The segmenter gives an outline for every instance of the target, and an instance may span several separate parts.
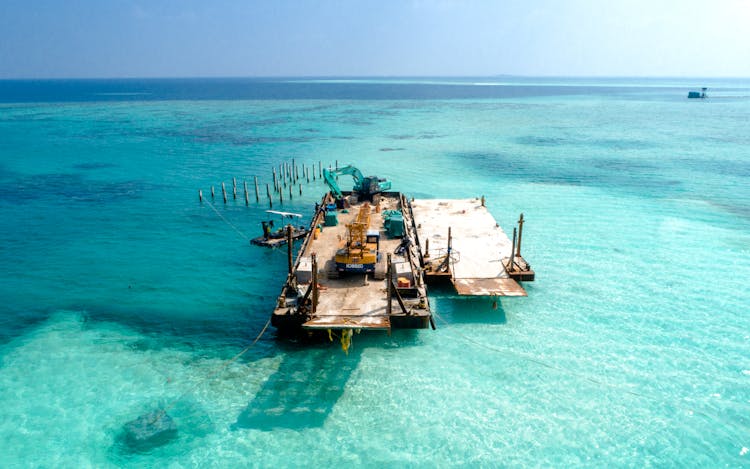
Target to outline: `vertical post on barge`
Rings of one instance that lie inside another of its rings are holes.
[[[452,229],[449,225],[448,232],[447,253],[446,263],[447,262],[449,262],[452,251]]]
[[[516,256],[521,257],[521,246],[522,232],[524,220],[523,215],[523,213],[521,213],[518,222],[518,240],[516,250]]]
[[[508,271],[511,272],[515,270],[514,265],[514,260],[516,245],[517,230],[514,226],[513,233],[513,234],[511,250],[509,262],[509,267]]]
[[[390,317],[392,313],[392,287],[393,289],[392,280],[392,262],[391,253],[387,253],[387,270],[386,279],[387,287],[386,292],[387,290],[386,314]]]
[[[318,289],[318,270],[317,266],[316,253],[311,253],[312,274],[311,278],[312,284],[312,306],[311,310],[312,312],[312,316],[315,316],[318,302],[318,298],[319,294]]]
[[[287,251],[288,269],[288,273],[290,277],[290,281],[293,271],[293,228],[290,223],[287,227],[287,244],[288,248]]]

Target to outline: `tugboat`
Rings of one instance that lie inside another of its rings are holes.
[[[252,239],[251,243],[256,245],[268,247],[274,247],[281,246],[287,243],[287,233],[284,227],[289,224],[293,227],[292,234],[292,240],[297,239],[304,238],[309,231],[303,226],[295,227],[292,222],[295,218],[302,218],[300,214],[270,210],[265,212],[281,216],[282,220],[282,227],[274,231],[274,224],[273,220],[263,221],[261,223],[263,231],[263,235],[259,237]],[[289,217],[289,223],[283,222]]]

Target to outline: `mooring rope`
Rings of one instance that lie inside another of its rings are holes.
[[[256,338],[242,350],[232,358],[226,361],[215,371],[196,383],[189,389],[163,409],[165,413],[172,408],[181,400],[186,396],[194,391],[201,385],[214,377],[225,369],[231,364],[237,360],[254,346],[259,341],[266,331],[272,320],[269,318]]]
[[[250,238],[242,232],[233,224],[226,219],[208,200],[204,200],[203,202],[205,202],[220,218],[232,228],[241,236],[246,240],[250,242]]]
[[[238,359],[253,347],[261,338],[267,330],[271,322],[270,317],[260,332],[250,344],[233,357],[225,362],[213,372],[196,383],[190,388],[157,412],[155,413],[154,417],[148,424],[153,425],[160,421],[174,406],[188,395],[192,393],[200,386],[217,375]]]
[[[664,402],[664,400],[659,398],[627,389],[621,386],[609,383],[578,373],[566,368],[562,368],[546,362],[533,358],[524,355],[506,348],[501,348],[477,341],[462,333],[453,329],[449,329],[455,334],[472,344],[492,351],[514,355],[518,358],[572,376],[586,380],[595,384],[626,393],[631,395],[658,403]],[[728,440],[734,444],[742,448],[740,454],[744,456],[748,452],[747,448],[737,441],[728,428],[729,426],[724,420],[719,417],[710,415],[702,411],[698,410],[682,408],[682,410],[690,414],[695,414],[703,417],[708,421],[718,425],[723,431]],[[437,313],[432,311],[433,316],[437,317],[443,325],[448,326],[451,324]]]

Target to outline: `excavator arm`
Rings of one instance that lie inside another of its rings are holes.
[[[323,177],[330,189],[336,199],[340,199],[343,195],[337,183],[336,178],[339,175],[344,175],[348,174],[353,176],[354,182],[354,191],[359,191],[361,187],[363,178],[361,171],[350,165],[333,170],[323,169]]]
[[[332,193],[336,199],[340,199],[343,195],[335,177],[339,175],[351,175],[354,180],[353,191],[358,193],[363,196],[368,197],[376,193],[391,189],[391,182],[374,176],[364,177],[361,171],[352,165],[348,165],[341,168],[332,170],[326,169],[323,170],[323,176]]]

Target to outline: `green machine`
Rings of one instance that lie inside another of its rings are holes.
[[[337,226],[338,224],[338,218],[337,213],[334,209],[334,211],[326,211],[325,213],[324,222],[324,226]]]
[[[394,238],[404,237],[405,232],[403,215],[400,210],[385,210],[382,215],[384,220],[384,226],[389,237]]]
[[[336,199],[340,199],[344,196],[336,181],[337,175],[351,175],[354,180],[353,191],[363,200],[371,200],[374,195],[391,189],[391,182],[385,179],[374,176],[365,177],[360,170],[348,164],[347,166],[333,170],[327,169],[323,169],[323,176],[325,181],[331,190],[331,192]]]

